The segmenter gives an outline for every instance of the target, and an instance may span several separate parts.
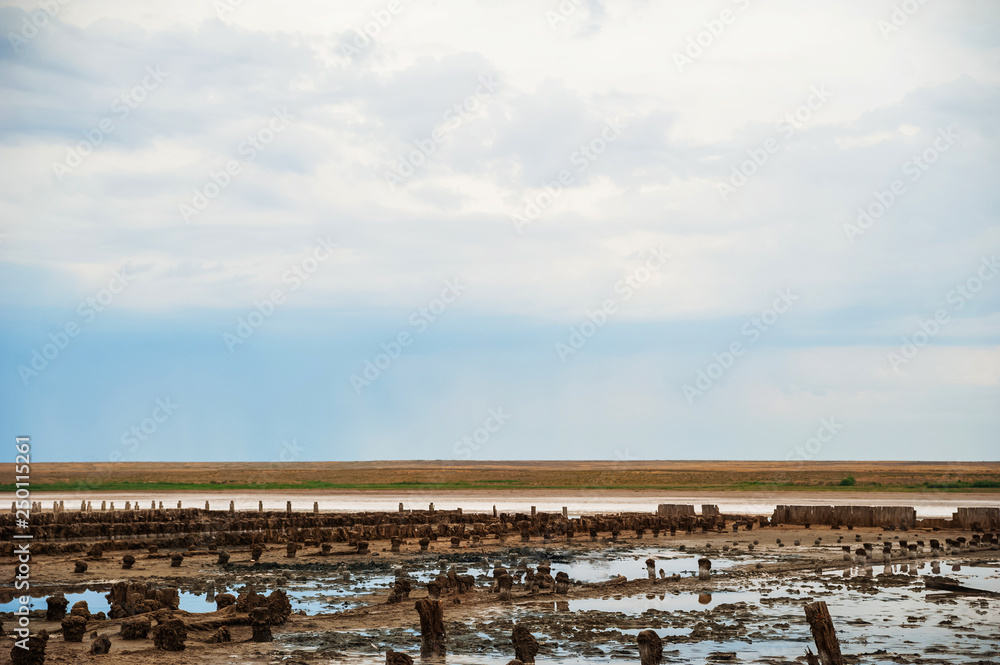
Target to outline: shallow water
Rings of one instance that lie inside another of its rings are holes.
[[[667,576],[677,574],[684,576],[692,576],[698,572],[698,559],[705,556],[712,560],[712,569],[716,571],[723,570],[739,565],[753,564],[773,559],[773,557],[746,555],[728,555],[720,550],[715,553],[693,555],[684,553],[672,548],[649,546],[618,552],[600,551],[577,556],[568,562],[553,561],[551,568],[553,577],[558,571],[565,571],[574,580],[588,583],[604,581],[620,575],[629,579],[646,578],[647,572],[645,561],[649,558],[655,559],[657,575],[661,569]],[[799,555],[789,554],[783,558],[794,559]]]
[[[742,662],[798,658],[812,642],[801,606],[816,599],[827,602],[845,652],[859,656],[864,663],[889,663],[921,657],[944,663],[1000,662],[1000,599],[949,594],[925,589],[922,576],[940,575],[970,587],[1000,592],[1000,567],[965,565],[960,557],[942,558],[936,571],[929,561],[895,561],[890,564],[829,570],[821,574],[802,571],[777,578],[746,578],[715,575],[695,592],[673,593],[667,581],[648,592],[627,596],[559,600],[544,594],[535,601],[490,609],[462,630],[451,630],[452,662],[475,665],[506,664],[510,659],[509,622],[526,623],[541,643],[549,643],[544,663],[604,663],[617,659],[636,659],[635,634],[650,627],[664,639],[667,662],[703,664],[713,652],[736,652]],[[373,568],[371,563],[347,567],[351,581],[345,582],[334,572],[319,575],[303,570],[277,568],[258,571],[239,569],[229,575],[226,588],[217,583],[215,593],[230,592],[250,581],[262,594],[281,587],[288,593],[294,609],[312,614],[338,611],[360,604],[352,598],[392,584],[395,575],[383,565]],[[550,559],[553,574],[563,569],[578,581],[601,581],[622,573],[630,579],[645,578],[645,559],[652,555],[667,573],[694,574],[699,556],[649,544],[640,547],[619,545],[602,551],[578,554],[519,547],[499,559],[509,569]],[[414,653],[420,640],[414,629],[397,629],[393,632],[361,631],[365,639],[336,650],[358,663],[383,663],[385,657],[376,653],[388,646]],[[470,553],[439,553],[406,569],[418,585],[453,566],[461,572],[476,575],[478,585],[485,585],[496,559],[469,561]],[[759,557],[754,553],[723,558],[721,551],[711,555],[714,572],[760,560],[796,557],[791,551]],[[66,595],[71,603],[87,599],[91,612],[108,611],[106,584]],[[215,608],[208,593],[181,592],[181,609],[201,613]],[[279,645],[291,658],[295,652],[320,648],[307,637]],[[13,611],[15,603],[0,606],[0,611]],[[44,610],[44,599],[37,599],[33,607]]]

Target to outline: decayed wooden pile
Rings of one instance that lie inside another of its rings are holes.
[[[916,526],[916,511],[914,507],[891,506],[867,506],[791,505],[777,505],[772,516],[772,522],[780,524],[798,524],[849,525],[860,527],[902,526],[911,527]]]

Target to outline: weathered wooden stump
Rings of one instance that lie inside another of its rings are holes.
[[[554,593],[558,595],[567,595],[570,581],[569,574],[564,571],[559,571],[555,577]]]
[[[263,548],[259,545],[254,545],[251,550],[251,561],[259,561],[264,552]]]
[[[427,551],[430,543],[430,540],[427,538],[421,538],[418,542],[420,547],[420,551]]]
[[[111,641],[105,636],[100,636],[92,641],[90,648],[90,653],[93,655],[104,655],[109,653],[111,649]]]
[[[181,651],[185,649],[185,641],[187,637],[186,627],[181,619],[172,619],[159,625],[152,629],[152,636],[155,648],[166,651]]]
[[[217,606],[217,610],[220,610],[224,608],[235,604],[237,600],[235,596],[229,593],[224,593],[216,595],[215,600]]]
[[[120,637],[125,640],[129,640],[146,639],[151,627],[151,622],[149,618],[145,616],[140,615],[125,619],[122,623],[120,631]]]
[[[398,537],[392,537],[390,543],[391,543],[390,548],[390,552],[400,552],[400,547],[402,543],[402,539]]]
[[[450,538],[451,546],[453,548],[459,548],[461,544],[461,538],[457,536],[454,536]]]
[[[832,618],[825,602],[818,601],[804,606],[805,615],[813,636],[822,665],[843,665],[843,659],[841,654],[839,642],[836,636]]]
[[[506,602],[511,600],[513,581],[513,577],[505,572],[498,578],[499,600],[503,602]]]
[[[647,570],[647,576],[650,581],[654,582],[656,581],[656,577],[655,560],[652,558],[648,558],[645,562]]]
[[[270,612],[268,608],[264,607],[257,607],[249,611],[249,616],[252,633],[251,641],[256,642],[272,642],[273,638],[270,626]]]
[[[61,621],[66,615],[69,602],[62,594],[47,598],[46,621]]]
[[[206,640],[207,643],[216,643],[231,642],[232,639],[230,630],[228,626],[221,626],[210,636]]]
[[[82,642],[86,630],[87,620],[81,616],[73,615],[69,615],[64,618],[61,623],[64,641],[69,642]]]
[[[88,569],[88,564],[84,561],[76,561],[74,564],[74,572],[79,574],[80,573],[86,573]]]
[[[367,554],[369,550],[369,543],[365,541],[359,541],[357,544],[357,554]]]
[[[421,628],[421,658],[427,658],[446,655],[446,634],[443,622],[443,609],[440,600],[421,599],[415,603],[415,608],[419,615]]]
[[[183,562],[184,558],[182,554],[178,553],[174,553],[171,557],[170,567],[180,567]]]
[[[393,587],[387,599],[387,604],[394,604],[408,598],[411,590],[411,583],[409,579],[403,578],[397,578]]]
[[[267,620],[270,625],[282,625],[287,621],[292,612],[291,604],[284,590],[279,589],[275,589],[267,598],[264,606],[267,611]]]
[[[700,558],[698,561],[699,570],[698,575],[698,579],[704,581],[710,579],[711,561],[706,558]]]
[[[637,640],[640,656],[641,665],[659,665],[663,659],[663,646],[661,638],[652,630],[643,630],[637,636]]]
[[[386,665],[413,665],[414,662],[412,657],[405,653],[401,652],[397,652],[390,649],[386,651]]]
[[[86,620],[91,620],[91,614],[87,602],[83,600],[74,603],[70,611],[70,615],[78,616]]]
[[[296,552],[298,548],[296,543],[291,541],[286,544],[286,558],[295,558]]]
[[[516,660],[519,660],[526,665],[533,664],[539,649],[538,643],[535,637],[529,632],[527,628],[520,624],[515,624],[512,633],[512,642],[514,647]]]
[[[45,655],[45,649],[49,636],[47,632],[43,631],[37,635],[32,635],[27,638],[27,650],[15,645],[11,650],[11,659],[10,661],[12,665],[44,665]]]
[[[226,565],[229,561],[231,557],[230,553],[224,550],[220,550],[218,553],[217,565]]]

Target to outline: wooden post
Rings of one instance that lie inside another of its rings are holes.
[[[525,665],[534,664],[539,648],[536,638],[523,625],[515,624],[512,633],[512,641],[515,652],[515,658],[520,661]]]
[[[661,638],[652,630],[643,630],[637,636],[637,641],[640,655],[641,665],[659,665],[662,661],[663,657],[662,653],[663,649]]]
[[[507,573],[504,573],[498,577],[499,601],[506,602],[511,600],[512,593],[513,577]]]
[[[825,602],[819,601],[804,606],[805,615],[811,629],[812,635],[816,645],[821,665],[843,665],[843,661],[838,640],[836,636],[833,621]]]
[[[412,665],[414,661],[409,655],[402,652],[396,652],[389,648],[386,653],[386,665]]]
[[[437,656],[446,656],[445,646],[446,636],[443,620],[443,612],[441,601],[437,600],[421,599],[414,604],[419,616],[421,627],[421,658],[427,658]]]
[[[711,579],[710,578],[711,561],[706,558],[701,558],[698,560],[699,570],[698,575],[698,579],[703,581]]]

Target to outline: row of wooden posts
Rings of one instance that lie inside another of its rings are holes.
[[[804,610],[817,650],[817,655],[807,648],[806,658],[809,665],[843,665],[843,659],[831,615],[825,602],[818,601],[805,605]],[[445,657],[446,653],[446,634],[443,619],[443,606],[440,600],[422,599],[415,602],[415,608],[419,616],[421,632],[421,658]],[[506,665],[527,665],[535,663],[535,657],[539,651],[538,641],[523,624],[515,624],[511,637],[515,658]],[[643,630],[637,636],[641,665],[660,665],[663,661],[663,642],[654,630]],[[389,651],[386,656],[386,665],[409,665],[413,663],[413,658],[405,653]]]
[[[65,512],[65,501],[52,501],[52,512]],[[80,511],[93,511],[93,501],[81,500]],[[115,510],[115,502],[101,501],[100,511]],[[44,508],[42,501],[32,501],[31,506],[31,512],[42,512]],[[126,501],[124,510],[140,510],[139,502]],[[286,501],[285,513],[291,515],[293,511],[291,501]],[[312,511],[315,515],[319,513],[319,502],[313,502]],[[563,519],[568,519],[568,507],[563,506],[561,510]],[[228,510],[231,514],[235,512],[235,502],[230,500]],[[258,512],[264,512],[263,501],[258,501]],[[205,501],[204,511],[211,511],[210,501]],[[398,507],[399,514],[405,512],[404,505],[401,501]],[[11,509],[12,514],[17,511],[17,502],[12,502]],[[157,503],[154,499],[150,506],[150,510],[157,510]],[[536,506],[531,506],[530,510],[533,517],[537,515]],[[427,510],[432,513],[436,511],[432,501]],[[182,501],[178,500],[176,506],[178,510],[182,509]],[[163,510],[164,506],[161,500],[158,505],[158,510]],[[493,505],[493,514],[497,516],[497,508]],[[457,508],[456,512],[462,515],[462,508]]]

